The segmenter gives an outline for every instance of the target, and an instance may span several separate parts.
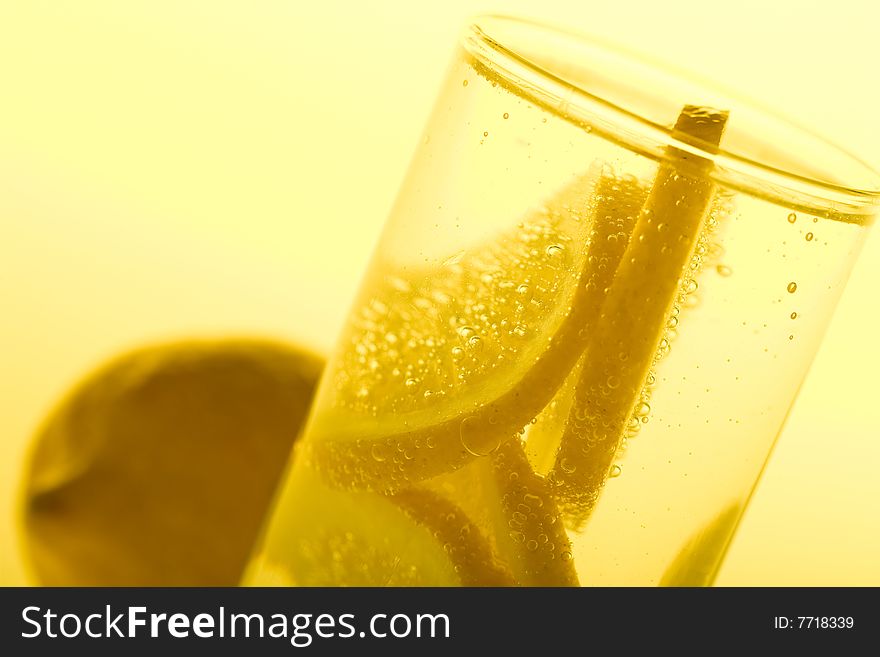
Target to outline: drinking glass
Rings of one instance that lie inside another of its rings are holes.
[[[466,28],[397,200],[326,371],[308,423],[250,566],[246,583],[294,585],[710,585],[812,359],[880,201],[878,175],[842,150],[759,107],[583,37],[518,19],[486,16]]]

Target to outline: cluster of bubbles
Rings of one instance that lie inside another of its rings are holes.
[[[338,404],[361,415],[396,414],[425,409],[436,403],[449,403],[477,390],[491,378],[503,376],[505,380],[543,347],[537,339],[551,330],[552,310],[564,303],[564,293],[571,293],[577,275],[570,228],[564,225],[573,213],[542,208],[515,229],[490,244],[458,255],[439,265],[416,271],[386,273],[375,278],[364,303],[353,315],[334,375]]]
[[[564,561],[571,559],[570,552],[567,558],[564,553],[556,554],[557,546],[552,539],[556,532],[553,526],[560,521],[546,488],[535,484],[538,480],[538,476],[531,472],[520,472],[516,466],[506,461],[502,454],[494,458],[493,467],[508,479],[501,501],[502,510],[506,519],[509,537],[514,543],[523,545],[528,552],[541,552],[544,556],[543,561],[553,561],[558,558]],[[532,479],[531,486],[525,479]]]

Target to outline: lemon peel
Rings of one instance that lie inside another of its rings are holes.
[[[661,164],[651,191],[640,214],[586,350],[586,364],[576,388],[575,397],[553,468],[548,475],[573,525],[582,524],[598,500],[635,405],[640,397],[666,327],[668,315],[680,286],[684,269],[691,258],[716,187],[707,175],[713,165],[710,160],[669,148],[676,161]],[[696,106],[685,106],[676,123],[674,133],[684,141],[700,140],[701,145],[719,143],[727,121],[727,113]]]

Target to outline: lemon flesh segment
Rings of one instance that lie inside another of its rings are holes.
[[[680,162],[661,165],[650,193],[640,214],[585,353],[586,364],[576,388],[574,400],[553,468],[548,476],[572,524],[576,526],[583,522],[598,500],[635,405],[639,399],[662,338],[683,273],[703,229],[703,222],[716,188],[707,175],[713,163],[674,149],[672,155]],[[675,130],[683,140],[695,138],[718,145],[727,119],[726,113],[690,106],[681,113]]]
[[[529,423],[550,401],[584,349],[631,230],[633,219],[646,193],[633,177],[617,177],[606,167],[597,166],[564,189],[546,207],[528,214],[517,230],[443,268],[414,275],[386,277],[361,308],[348,335],[339,366],[330,374],[336,402],[313,420],[307,458],[335,487],[393,492],[423,480],[455,470],[481,456],[487,455]]]

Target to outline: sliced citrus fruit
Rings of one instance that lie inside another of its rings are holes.
[[[259,557],[251,563],[245,582],[252,586],[270,586],[279,584],[295,586],[459,586],[462,579],[444,546],[443,538],[435,535],[435,529],[414,521],[410,514],[387,497],[367,492],[335,490],[327,487],[318,474],[295,458],[291,475],[275,508]]]
[[[683,273],[692,256],[714,193],[715,185],[705,174],[713,166],[711,161],[672,149],[678,164],[662,164],[619,266],[586,349],[585,358],[587,363],[576,386],[575,397],[550,477],[565,509],[576,525],[584,520],[598,499],[665,332],[669,313],[677,294]],[[700,107],[686,106],[679,117],[674,130],[685,141],[698,139],[705,143],[718,145],[728,114]]]
[[[309,432],[307,459],[336,487],[392,493],[420,481],[456,469],[478,457],[492,453],[505,440],[518,433],[549,403],[585,347],[646,193],[635,177],[616,177],[608,167],[594,166],[589,173],[576,179],[543,208],[529,213],[518,228],[489,244],[455,256],[441,266],[417,271],[388,271],[368,285],[344,339],[340,355],[325,380]]]
[[[507,537],[515,543],[514,572],[518,574],[520,583],[527,586],[579,586],[579,581],[574,566],[571,545],[554,497],[547,480],[534,472],[518,438],[512,438],[492,454],[494,472],[501,499],[502,511],[508,522]]]
[[[316,473],[295,463],[295,471],[280,499],[260,555],[252,564],[245,581],[250,585],[319,586],[341,585],[369,586],[513,586],[519,583],[503,558],[498,558],[493,539],[486,536],[461,508],[450,500],[445,491],[423,487],[403,489],[391,497],[356,491],[329,490]]]
[[[467,467],[433,478],[418,487],[430,489],[439,497],[455,499],[458,505],[455,514],[456,520],[462,513],[477,527],[482,528],[494,560],[505,568],[512,576],[514,583],[521,586],[575,586],[578,582],[571,556],[571,548],[561,515],[544,478],[534,472],[525,455],[520,437],[515,436],[502,444],[489,458],[476,460]],[[431,525],[437,522],[430,519],[431,509],[426,505],[419,509],[413,509],[414,515],[421,524]]]

